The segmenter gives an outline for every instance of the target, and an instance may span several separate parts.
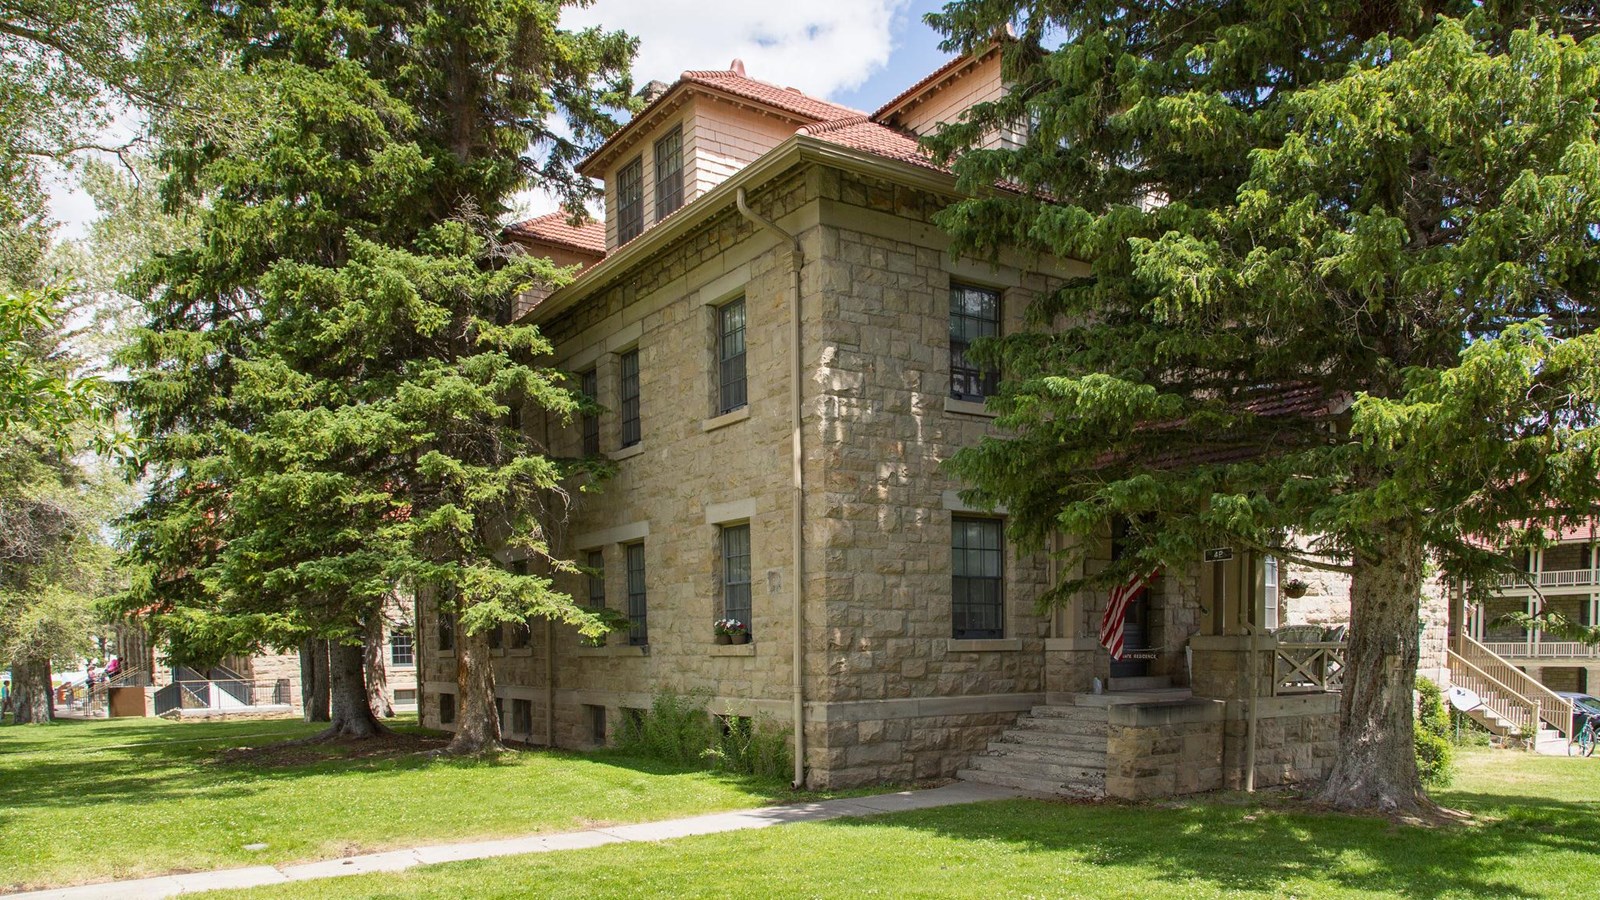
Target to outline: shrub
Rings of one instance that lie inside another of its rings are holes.
[[[786,777],[792,765],[790,742],[791,729],[776,726],[766,717],[727,716],[714,719],[705,710],[710,695],[701,689],[684,695],[662,690],[654,696],[650,710],[623,723],[615,742],[620,752],[682,765],[702,765],[717,771],[774,779]]]
[[[703,690],[681,695],[668,691],[660,691],[654,695],[650,711],[624,722],[617,739],[617,747],[625,753],[682,765],[703,764],[704,755],[715,737],[715,731],[705,708],[708,696]]]
[[[722,719],[725,726],[715,745],[708,752],[707,757],[713,770],[750,775],[765,779],[781,779],[790,773],[793,758],[790,743],[791,729],[777,727],[765,714],[755,717],[729,716]]]
[[[1426,788],[1440,788],[1448,786],[1453,778],[1452,754],[1453,749],[1449,739],[1450,719],[1444,705],[1441,689],[1429,679],[1418,677],[1416,687],[1419,698],[1416,722],[1414,732],[1414,746],[1419,777]]]

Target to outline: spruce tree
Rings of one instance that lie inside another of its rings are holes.
[[[156,484],[135,529],[146,597],[159,602],[164,622],[214,648],[269,635],[281,644],[309,635],[331,639],[332,734],[365,735],[379,731],[366,700],[359,643],[395,583],[440,594],[461,618],[461,727],[452,749],[466,753],[499,746],[486,632],[532,616],[558,617],[597,631],[599,624],[540,575],[518,575],[500,563],[509,554],[543,551],[534,500],[557,498],[565,469],[513,425],[522,406],[563,416],[577,403],[556,373],[532,364],[547,349],[533,328],[509,325],[513,299],[535,279],[558,281],[567,274],[498,245],[496,223],[514,192],[537,183],[578,207],[593,189],[570,165],[614,127],[607,109],[627,107],[632,40],[619,33],[558,28],[563,2],[485,0],[466,4],[265,2],[197,5],[238,77],[260,88],[263,122],[236,145],[211,132],[167,135],[168,192],[175,202],[201,202],[201,241],[146,268],[150,324],[128,357],[138,376],[131,390]]]
[[[1104,587],[1155,565],[1190,571],[1205,547],[1228,542],[1351,575],[1351,631],[1340,715],[1341,750],[1319,798],[1332,806],[1407,812],[1427,809],[1412,754],[1412,690],[1418,659],[1419,598],[1427,565],[1473,586],[1510,565],[1490,549],[1533,523],[1572,521],[1591,514],[1600,482],[1597,222],[1600,218],[1600,50],[1582,6],[1551,3],[1182,2],[1158,4],[955,2],[933,20],[959,48],[980,45],[1008,25],[1003,64],[1011,91],[936,139],[972,197],[943,216],[960,249],[983,255],[1009,246],[1088,262],[1091,272],[1032,304],[1028,327],[980,351],[1003,372],[998,422],[1015,433],[961,453],[953,465],[980,500],[1008,506],[1012,535],[1036,546],[1058,530],[1087,540],[1113,516],[1129,521],[1129,552],[1099,577],[1058,588]],[[1023,147],[980,149],[982,134],[1024,121],[1029,131]]]

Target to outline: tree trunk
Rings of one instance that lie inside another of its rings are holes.
[[[304,721],[309,722],[330,722],[329,669],[328,641],[317,639],[307,639],[302,644],[300,652],[301,690]]]
[[[48,659],[18,658],[13,665],[13,684],[14,724],[47,724],[53,721],[53,695],[51,689],[51,667]]]
[[[446,749],[447,753],[462,755],[495,753],[503,750],[500,723],[494,701],[495,684],[490,650],[486,633],[469,634],[457,632],[457,666],[458,706],[455,736]]]
[[[390,733],[374,716],[369,703],[363,665],[363,646],[329,641],[329,679],[331,706],[331,723],[329,728],[316,737],[323,740],[340,738],[363,739],[386,735]]]
[[[1418,628],[1424,561],[1423,543],[1415,531],[1406,526],[1391,527],[1379,553],[1355,555],[1351,589],[1351,623],[1339,720],[1339,753],[1317,799],[1335,808],[1391,814],[1413,814],[1437,810],[1422,790],[1415,762],[1413,695],[1419,656]]]
[[[380,613],[375,613],[369,622],[363,646],[366,684],[370,708],[378,717],[389,718],[394,717],[394,711],[389,699],[384,648],[384,616]]]

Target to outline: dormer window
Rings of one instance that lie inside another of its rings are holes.
[[[683,205],[684,197],[682,142],[682,125],[675,127],[654,143],[654,157],[656,180],[656,220],[659,221]]]
[[[617,171],[617,241],[620,246],[643,232],[643,176],[642,157],[637,157]]]

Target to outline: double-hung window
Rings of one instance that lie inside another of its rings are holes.
[[[600,451],[600,425],[599,416],[591,411],[581,415],[582,453],[586,456],[597,456]],[[598,402],[598,376],[596,370],[591,369],[580,374],[580,390],[588,402]]]
[[[642,157],[637,157],[618,170],[616,178],[617,206],[617,240],[619,245],[627,242],[643,232],[643,172]]]
[[[1003,571],[1002,522],[995,519],[955,517],[952,523],[952,637],[958,639],[1003,638]]]
[[[1279,626],[1279,562],[1276,557],[1269,555],[1264,558],[1264,616],[1263,627],[1269,630],[1276,630]]]
[[[587,551],[585,563],[590,572],[587,576],[587,589],[588,607],[594,609],[602,609],[606,607],[606,599],[604,565],[604,555],[602,550]]]
[[[648,645],[647,602],[645,575],[645,550],[643,542],[625,545],[627,585],[627,614],[630,622],[629,637],[629,644],[635,646]]]
[[[751,588],[751,532],[748,524],[733,526],[724,526],[721,530],[723,617],[736,620],[745,626],[745,630],[753,635]]]
[[[950,347],[951,397],[960,400],[981,401],[995,392],[999,373],[983,369],[968,359],[971,344],[980,339],[999,336],[1001,297],[998,291],[952,283],[950,290]]]
[[[453,651],[455,647],[455,618],[453,614],[441,612],[438,617],[437,642],[437,649],[442,652]]]
[[[684,201],[684,189],[681,126],[677,126],[654,143],[656,221],[659,221],[681,207]]]
[[[721,306],[718,311],[719,413],[727,413],[745,406],[747,402],[746,357],[746,305],[744,297]]]
[[[415,665],[415,649],[414,638],[410,631],[406,630],[395,629],[390,634],[390,657],[391,665],[398,667],[410,667]]]
[[[638,350],[633,350],[621,355],[620,360],[619,404],[621,416],[621,446],[628,447],[640,443],[641,437],[640,385],[639,354]]]

